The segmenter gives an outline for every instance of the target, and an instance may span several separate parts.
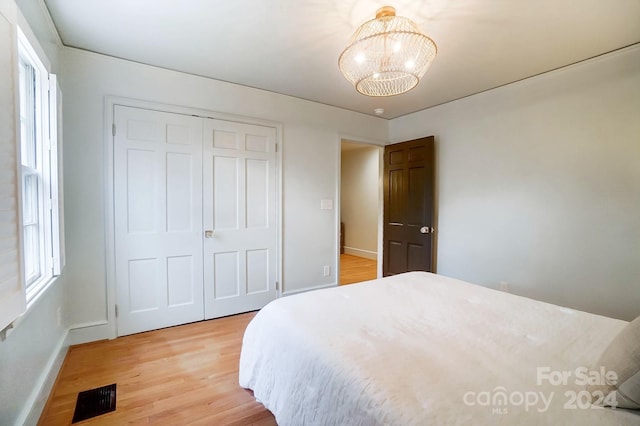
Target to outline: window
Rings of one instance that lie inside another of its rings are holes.
[[[57,113],[55,76],[49,74],[22,32],[18,30],[19,76],[18,82],[20,135],[20,164],[19,173],[21,185],[21,208],[23,273],[27,307],[52,281],[53,277],[59,274],[60,254],[58,201],[57,138]]]

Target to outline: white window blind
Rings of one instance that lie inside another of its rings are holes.
[[[17,34],[15,6],[3,1],[0,5],[0,76],[0,145],[0,331],[6,327],[26,309],[26,300],[23,282],[20,249],[20,238],[21,230],[19,214],[20,210],[18,168],[18,137],[17,124],[18,120],[17,101],[18,97],[17,90]]]

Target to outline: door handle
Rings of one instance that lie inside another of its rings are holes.
[[[213,238],[214,234],[214,231],[212,230],[206,230],[204,233],[205,238]]]
[[[425,234],[429,234],[434,232],[434,228],[432,227],[424,226],[420,228],[420,233]]]

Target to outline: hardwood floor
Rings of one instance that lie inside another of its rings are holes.
[[[255,313],[250,313],[201,322],[71,347],[38,425],[70,425],[78,392],[114,383],[118,384],[116,411],[78,423],[94,425],[151,424],[159,425],[276,425],[273,415],[254,399],[251,392],[243,389],[238,384],[238,364],[242,338],[245,328]]]
[[[94,425],[146,424],[163,425],[276,425],[273,415],[254,399],[252,393],[238,386],[238,364],[243,332],[255,313],[249,313],[201,322],[75,346],[70,348],[38,425],[71,425],[78,392],[114,383],[117,383],[117,399],[115,411],[78,423]],[[344,254],[341,257],[340,285],[348,284],[376,278],[377,261]]]
[[[340,285],[344,285],[375,279],[377,278],[377,262],[378,261],[347,254],[340,254]]]

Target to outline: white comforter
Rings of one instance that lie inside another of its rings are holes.
[[[591,366],[625,322],[543,303],[429,273],[415,272],[359,284],[305,293],[276,300],[260,311],[249,325],[245,333],[240,361],[240,386],[254,390],[255,397],[274,413],[279,425],[330,425],[569,424],[573,425],[640,424],[640,415],[629,411],[594,408],[585,401],[583,376],[593,374]]]

